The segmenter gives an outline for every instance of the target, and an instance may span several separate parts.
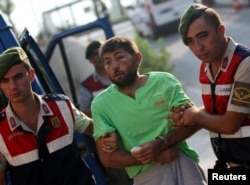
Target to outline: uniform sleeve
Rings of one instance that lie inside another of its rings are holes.
[[[82,112],[79,110],[71,103],[74,116],[75,120],[75,130],[81,133],[83,133],[90,123],[91,122],[91,118],[90,118]]]
[[[0,171],[3,170],[5,170],[7,167],[7,161],[1,153],[0,154]]]
[[[250,79],[250,57],[248,57],[244,59],[238,67],[234,77],[234,84],[233,84],[227,109],[229,111],[237,112],[249,114],[250,110]]]

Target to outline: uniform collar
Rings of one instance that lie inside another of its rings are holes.
[[[24,122],[19,119],[15,114],[12,109],[10,105],[10,103],[9,102],[6,108],[6,115],[8,122],[10,130],[12,131],[18,127],[20,126],[25,130],[27,130],[27,127]],[[39,118],[38,119],[38,127],[39,129],[43,121],[42,116],[46,116],[53,115],[53,113],[48,105],[42,98],[42,96],[38,95],[34,93],[34,94],[36,98],[39,102],[40,106]],[[27,115],[28,117],[28,114]]]
[[[100,77],[96,71],[95,70],[92,74],[94,81],[96,82],[100,81]]]

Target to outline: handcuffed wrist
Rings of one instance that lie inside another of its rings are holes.
[[[168,143],[167,139],[163,136],[158,136],[154,139],[157,139],[161,141],[164,147],[164,150],[168,148]]]

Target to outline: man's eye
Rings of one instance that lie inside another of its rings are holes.
[[[20,73],[16,75],[15,78],[19,79],[17,78],[21,78],[25,75],[22,73]]]
[[[2,83],[6,83],[7,81],[7,79],[2,79],[0,82]]]
[[[203,39],[207,37],[208,35],[206,32],[205,34],[201,34],[200,37],[200,39]]]
[[[107,66],[111,65],[111,61],[106,61],[103,63]]]
[[[190,39],[188,40],[187,41],[187,45],[192,44],[193,41]]]

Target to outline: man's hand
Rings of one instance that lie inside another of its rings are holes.
[[[130,151],[133,156],[134,157],[143,164],[153,163],[157,162],[158,163],[166,163],[171,161],[175,159],[178,155],[178,151],[177,147],[173,147],[163,150],[161,150],[161,148],[159,144],[162,141],[156,140],[154,140],[143,144],[134,150]]]
[[[146,164],[155,162],[155,160],[158,154],[161,152],[159,147],[158,146],[160,145],[157,145],[156,140],[154,140],[143,144],[136,149],[137,150],[132,150],[131,153],[133,156],[134,157],[143,164]]]
[[[116,132],[111,132],[113,133],[107,133],[101,136],[103,137],[101,137],[102,143],[102,150],[106,152],[111,153],[115,151],[119,148],[118,137]]]
[[[194,125],[194,119],[195,115],[199,112],[199,108],[196,107],[191,105],[190,103],[186,103],[185,106],[182,106],[178,108],[171,108],[172,114],[168,115],[167,118],[172,120],[172,126],[179,128],[187,126]]]
[[[172,120],[172,124],[171,125],[175,127],[176,127],[177,122],[178,123],[181,123],[182,125],[183,119],[183,115],[186,108],[184,107],[186,106],[182,106],[177,108],[173,108],[170,110],[172,113],[173,114],[169,114],[167,117],[167,118]]]
[[[160,153],[157,157],[155,161],[155,162],[163,164],[168,163],[172,161],[177,157],[178,157],[178,148],[174,146],[175,147],[170,147]]]

